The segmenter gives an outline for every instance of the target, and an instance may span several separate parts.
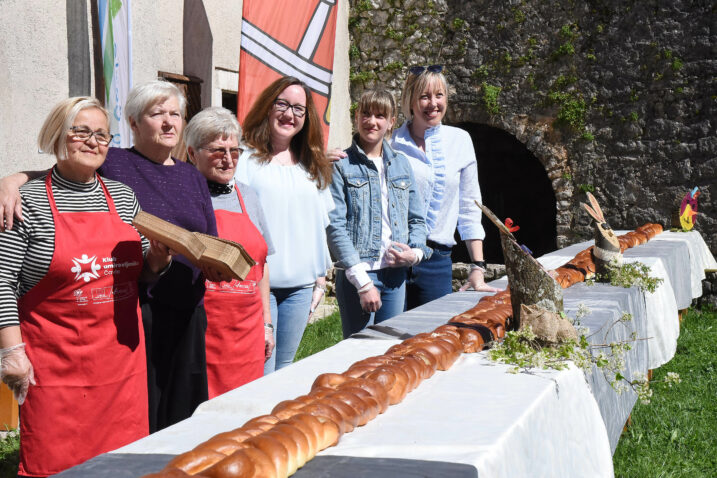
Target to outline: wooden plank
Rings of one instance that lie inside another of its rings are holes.
[[[68,89],[70,97],[91,95],[91,74],[87,8],[86,0],[66,0],[67,46],[68,68]]]
[[[138,231],[147,237],[158,241],[183,255],[198,267],[210,267],[220,272],[227,277],[243,281],[249,271],[256,263],[239,243],[199,233],[188,231],[141,210],[134,219],[133,224]]]
[[[3,430],[8,429],[14,429],[18,427],[19,406],[13,394],[7,386],[4,383],[0,385],[0,426]]]

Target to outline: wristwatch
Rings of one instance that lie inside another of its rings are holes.
[[[274,330],[274,327],[272,323],[266,323],[265,321],[264,326],[264,327],[269,329]]]
[[[486,262],[483,260],[479,261],[473,261],[471,264],[471,270],[478,269],[480,269],[482,272],[486,272]]]

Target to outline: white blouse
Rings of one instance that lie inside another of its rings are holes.
[[[456,226],[462,240],[477,239],[484,239],[485,232],[481,224],[481,211],[474,201],[482,202],[478,179],[476,158],[471,137],[466,131],[450,126],[440,125],[427,129],[424,136],[426,153],[419,149],[411,137],[407,120],[393,135],[391,147],[407,156],[412,167],[418,190],[426,203],[428,239],[446,246],[455,246],[454,233]]]
[[[318,190],[315,182],[310,179],[308,173],[300,164],[285,166],[275,163],[261,163],[253,156],[254,150],[248,147],[239,158],[235,175],[235,179],[248,185],[257,193],[266,218],[267,227],[271,236],[275,253],[267,258],[270,272],[270,288],[308,287],[312,285],[318,277],[323,277],[331,266],[331,261],[326,238],[326,228],[329,224],[329,212],[335,207],[329,189]]]

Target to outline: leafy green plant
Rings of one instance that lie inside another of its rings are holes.
[[[360,51],[356,45],[352,44],[349,48],[349,56],[351,60],[355,60],[359,59],[360,55]]]
[[[586,141],[592,142],[595,138],[593,134],[589,132],[584,132],[581,136],[582,139]]]
[[[614,286],[628,288],[636,286],[643,291],[654,293],[659,285],[663,282],[663,278],[652,277],[650,274],[651,270],[650,267],[640,262],[634,262],[619,264],[614,262],[608,265],[608,272],[605,274],[596,274],[593,278],[586,280],[586,285],[591,285],[596,282],[606,282]]]
[[[482,65],[471,73],[471,77],[474,79],[478,80],[486,78],[489,76],[488,66],[484,64],[485,65]]]
[[[357,82],[364,83],[370,80],[374,80],[378,77],[374,71],[358,71],[352,70],[350,73],[349,79],[351,83]]]
[[[464,20],[460,18],[454,18],[451,24],[453,30],[458,30],[462,29],[465,25],[466,24],[465,20]]]
[[[572,43],[568,41],[559,46],[557,50],[553,53],[553,58],[557,58],[563,56],[567,56],[575,54],[575,49]]]
[[[608,332],[617,324],[632,321],[631,314],[625,313],[608,328],[601,343],[592,343],[588,340],[599,332],[588,335],[589,330],[580,325],[580,320],[592,312],[584,304],[580,304],[575,318],[572,322],[578,333],[578,339],[568,339],[555,344],[545,344],[538,339],[529,326],[522,327],[517,331],[509,331],[502,341],[494,345],[489,352],[490,360],[513,365],[507,372],[514,373],[525,372],[530,373],[530,369],[550,369],[561,370],[566,369],[570,361],[589,375],[595,365],[616,392],[621,393],[629,387],[636,392],[643,405],[649,403],[652,393],[649,382],[644,374],[637,373],[630,377],[626,377],[625,355],[639,338],[635,332],[626,340],[607,342]],[[681,382],[678,374],[674,374],[665,380],[670,385]]]
[[[353,8],[354,12],[358,14],[372,9],[371,1],[369,0],[358,0]]]
[[[402,41],[404,39],[405,35],[401,32],[397,31],[392,28],[389,27],[386,31],[385,33],[387,37],[398,42]]]
[[[585,118],[587,107],[583,98],[576,92],[569,93],[553,91],[548,94],[548,100],[553,103],[559,105],[559,109],[556,118],[556,124],[561,125],[567,125],[578,131],[582,130],[584,127]]]
[[[394,72],[400,70],[404,67],[404,63],[401,61],[396,61],[387,64],[383,67],[384,71],[389,72]]]
[[[511,10],[513,14],[513,20],[517,23],[521,23],[525,22],[526,18],[526,16],[524,12],[518,8],[516,7]]]
[[[672,70],[676,72],[677,71],[681,70],[683,66],[683,63],[681,59],[677,58],[676,58],[672,61],[671,66]]]
[[[555,90],[563,90],[570,85],[576,83],[578,79],[575,75],[561,75],[556,78],[552,88]]]
[[[629,117],[630,121],[635,122],[637,122],[639,118],[638,113],[634,111],[630,113]]]
[[[18,429],[8,430],[7,434],[0,442],[0,477],[13,477],[17,476],[19,460],[19,433]]]
[[[485,82],[481,84],[482,97],[482,101],[485,108],[488,113],[492,115],[497,115],[500,111],[500,106],[499,108],[498,98],[502,88],[498,86],[491,85]]]
[[[584,193],[587,192],[594,193],[595,189],[594,185],[581,183],[577,186],[580,191]]]

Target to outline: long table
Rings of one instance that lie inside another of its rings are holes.
[[[338,445],[324,451],[294,476],[358,476],[355,470],[366,470],[372,478],[411,476],[406,470],[422,469],[429,476],[512,476],[613,476],[612,456],[624,424],[637,398],[631,390],[617,394],[599,370],[587,375],[572,366],[564,371],[536,371],[518,374],[507,373],[508,366],[491,362],[483,352],[463,355],[448,372],[437,372],[397,405],[364,426],[343,437]],[[484,294],[468,290],[452,294],[382,323],[380,330],[367,330],[286,368],[202,404],[189,419],[61,474],[66,477],[85,476],[92,469],[92,476],[133,476],[158,469],[173,456],[188,450],[216,434],[242,425],[247,419],[269,412],[277,402],[307,393],[315,377],[323,372],[341,372],[357,360],[384,352],[402,336],[431,330],[474,305]],[[704,269],[717,268],[717,264],[698,233],[665,233],[625,254],[627,260],[639,260],[653,266],[653,272],[667,279],[654,294],[644,294],[635,287],[627,289],[600,284],[589,286],[580,283],[564,291],[565,312],[573,318],[580,303],[593,311],[581,321],[591,332],[590,341],[595,344],[627,339],[633,332],[650,340],[638,341],[625,357],[627,377],[646,372],[656,362],[669,360],[674,353],[675,330],[679,331],[677,308],[683,308],[702,293],[696,286],[704,276]],[[557,267],[591,244],[586,242],[539,258],[548,267]],[[625,312],[632,313],[632,321],[611,326]],[[666,293],[673,294],[673,302],[666,301]],[[493,284],[505,285],[504,279]]]

